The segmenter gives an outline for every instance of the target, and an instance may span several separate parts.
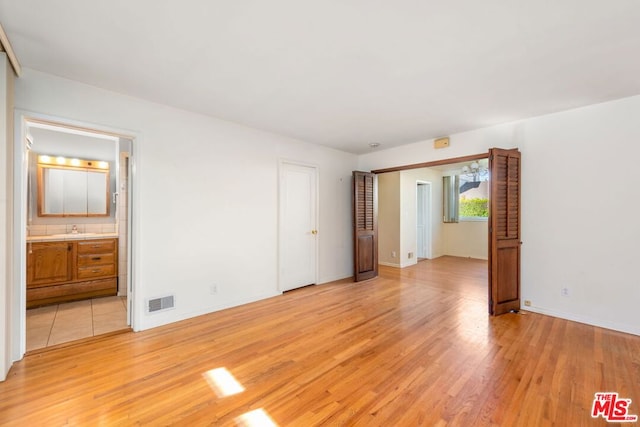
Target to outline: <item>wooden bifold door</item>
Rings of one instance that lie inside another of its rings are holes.
[[[521,208],[520,171],[521,155],[517,149],[508,150],[493,148],[489,154],[490,185],[489,202],[489,266],[488,270],[489,284],[489,312],[494,315],[504,314],[510,311],[520,309],[520,284]]]
[[[373,173],[353,171],[353,216],[354,238],[354,271],[355,281],[360,281],[375,278],[378,274],[378,253],[377,230],[377,176]]]

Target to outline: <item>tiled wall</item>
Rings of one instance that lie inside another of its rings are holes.
[[[35,236],[59,234],[71,233],[73,229],[74,224],[49,224],[45,225],[31,225],[27,226],[27,236]],[[111,223],[105,224],[75,224],[79,233],[118,233],[118,228],[117,224]],[[64,220],[68,222],[68,219]]]

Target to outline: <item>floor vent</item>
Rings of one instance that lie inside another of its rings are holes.
[[[147,309],[148,312],[151,313],[163,310],[174,308],[174,295],[167,296],[148,300]]]

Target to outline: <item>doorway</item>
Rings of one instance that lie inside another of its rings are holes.
[[[435,167],[450,167],[453,163],[463,167],[460,172],[455,174],[457,182],[460,174],[476,176],[469,182],[464,191],[479,187],[482,182],[476,177],[485,172],[489,178],[489,196],[483,201],[484,207],[470,199],[468,204],[466,198],[458,195],[458,184],[454,187],[456,191],[453,198],[456,204],[465,202],[465,216],[473,219],[477,217],[485,216],[484,234],[487,238],[487,265],[489,281],[488,286],[488,310],[490,314],[495,315],[520,310],[520,238],[521,234],[520,175],[521,156],[518,149],[506,149],[491,148],[488,153],[379,170],[373,170],[374,174],[393,173],[406,173],[417,170],[428,170]],[[456,205],[454,218],[446,220],[447,224],[458,223],[458,215],[462,216],[459,208]],[[488,166],[484,172],[480,166],[479,160],[488,158]],[[445,255],[448,251],[439,246],[435,256]],[[437,230],[438,235],[442,234],[442,230]],[[466,161],[472,163],[463,166]],[[464,190],[460,186],[460,193]]]
[[[417,181],[416,184],[417,209],[416,220],[416,251],[418,260],[432,258],[431,249],[431,183],[424,181]]]
[[[280,178],[279,185],[279,287],[282,292],[317,283],[318,245],[318,174],[316,166],[285,161],[281,161],[279,169]]]
[[[470,221],[465,218],[460,218],[454,223],[445,223],[443,216],[445,197],[443,177],[461,174],[463,167],[471,162],[465,161],[405,170],[386,172],[378,175],[379,182],[386,183],[379,193],[380,203],[386,210],[395,209],[395,215],[380,215],[380,229],[384,231],[380,233],[380,258],[397,248],[400,258],[397,262],[383,264],[394,267],[405,268],[427,259],[432,260],[445,256],[480,259],[486,262],[488,245],[488,223],[487,218]],[[410,253],[416,254],[413,258],[408,257]],[[458,197],[467,195],[461,192]],[[484,158],[483,165],[487,164]]]
[[[108,129],[100,129],[30,113],[18,112],[16,118],[15,167],[14,175],[15,195],[14,243],[16,256],[14,264],[15,278],[13,323],[12,336],[14,360],[19,360],[25,352],[94,336],[128,330],[132,328],[133,282],[130,272],[133,268],[131,219],[133,186],[132,161],[135,137]],[[88,203],[88,212],[47,211],[56,203],[47,206],[44,199],[64,191],[59,187],[54,187],[53,173],[50,183],[53,192],[49,195],[44,188],[46,156],[50,158],[50,167],[69,179],[72,171],[77,175],[87,169],[89,186],[74,181],[65,188],[86,191],[87,202],[78,203],[78,194],[73,193],[73,199],[66,199],[64,203],[78,207]],[[33,268],[37,253],[40,261],[47,257],[47,247],[64,245],[68,255],[67,275],[59,275],[48,282],[46,277],[38,276],[35,272],[46,273],[41,267]],[[107,178],[101,181],[106,188],[99,198],[103,211],[94,211],[95,195],[101,192],[95,189],[95,180],[91,178],[92,165],[105,171]]]

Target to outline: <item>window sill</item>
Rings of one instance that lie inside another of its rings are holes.
[[[485,217],[460,217],[459,220],[459,222],[487,222],[489,218]]]

